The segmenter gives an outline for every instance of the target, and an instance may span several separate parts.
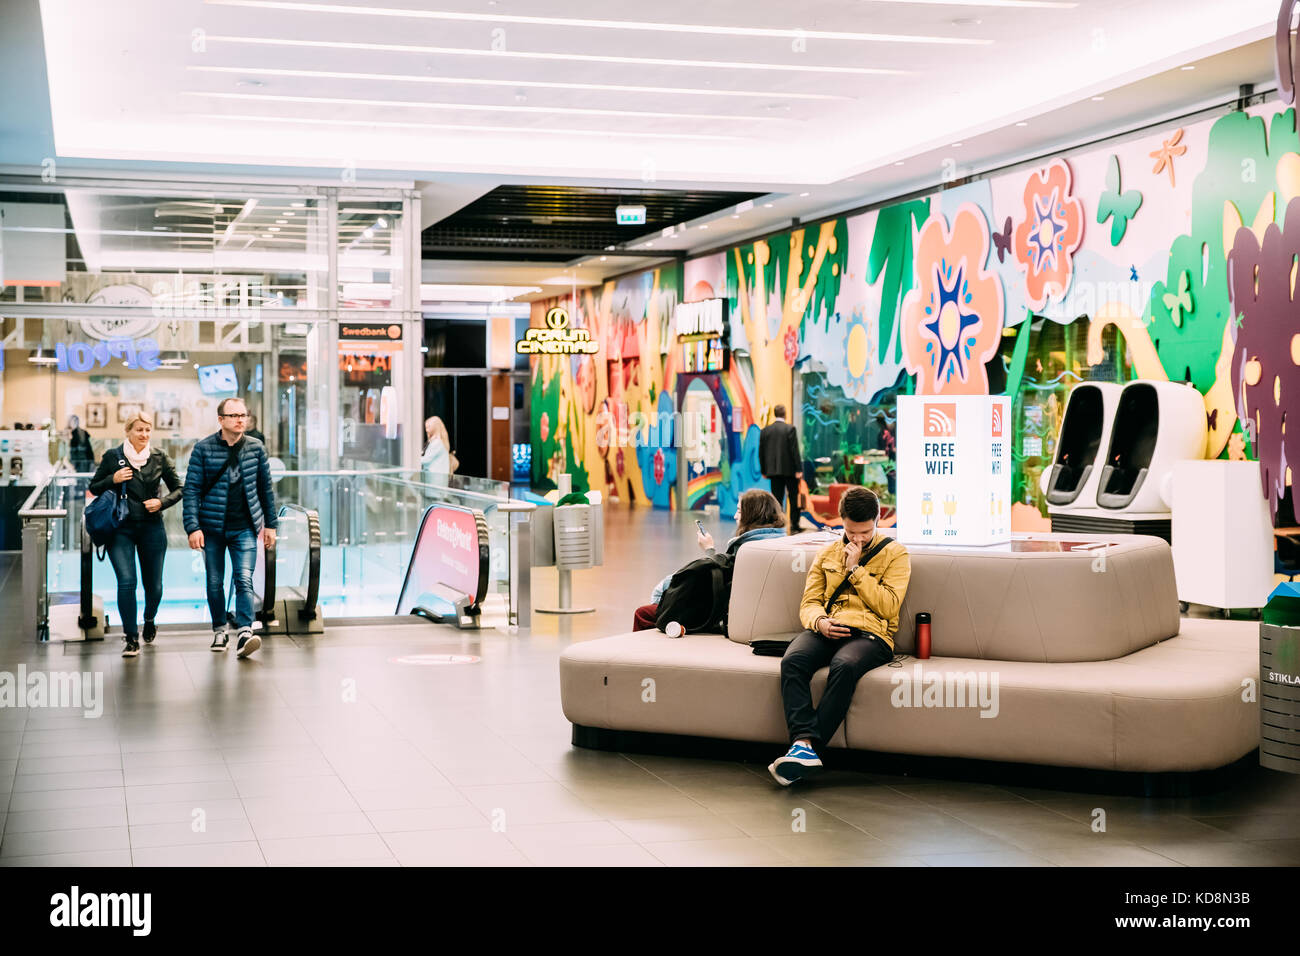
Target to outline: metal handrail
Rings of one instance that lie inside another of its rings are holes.
[[[49,519],[65,517],[67,513],[66,508],[56,509],[41,509],[35,507],[35,502],[46,490],[56,478],[65,477],[76,477],[75,473],[63,470],[63,466],[60,462],[41,482],[36,485],[18,512],[18,517],[22,519],[35,519],[42,518]]]
[[[321,536],[319,514],[315,509],[308,509],[296,504],[286,504],[281,506],[279,514],[281,517],[290,511],[300,512],[306,516],[308,527],[308,572],[307,589],[302,607],[298,613],[300,620],[307,621],[314,620],[317,615],[317,607],[319,599],[321,570]]]

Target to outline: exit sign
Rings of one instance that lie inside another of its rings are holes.
[[[646,207],[642,205],[635,206],[627,205],[621,205],[616,208],[616,220],[619,225],[642,225],[646,223]]]

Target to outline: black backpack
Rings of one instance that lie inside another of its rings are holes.
[[[681,624],[686,633],[713,632],[725,634],[735,555],[729,551],[706,556],[693,561],[674,573],[659,602],[656,623],[657,628],[663,631],[671,621]]]

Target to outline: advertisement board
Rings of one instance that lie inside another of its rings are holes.
[[[445,505],[434,505],[425,512],[395,613],[403,616],[420,607],[438,616],[452,611],[456,599],[463,598],[475,605],[485,597],[489,562],[488,542],[485,535],[481,535],[477,515],[473,510]]]
[[[897,484],[898,540],[904,543],[937,543],[945,545],[986,545],[1010,541],[1011,472],[1010,441],[1011,400],[1003,396],[919,396],[898,396],[897,443]]]

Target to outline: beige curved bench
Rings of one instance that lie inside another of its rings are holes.
[[[1204,771],[1229,765],[1259,746],[1259,708],[1243,683],[1259,677],[1256,623],[1179,618],[1170,547],[1160,538],[1126,537],[1101,552],[1097,536],[1043,535],[1004,549],[910,548],[913,574],[897,632],[895,664],[870,671],[858,685],[848,716],[831,746],[866,751],[1137,772]],[[739,552],[734,578],[728,640],[720,635],[691,635],[674,641],[657,631],[636,632],[571,645],[560,657],[561,695],[565,716],[579,729],[590,728],[781,744],[787,741],[780,695],[780,659],[752,655],[749,639],[786,640],[800,631],[796,613],[808,560],[829,539],[807,535],[752,543]],[[934,616],[931,660],[914,659],[911,619],[923,609]],[[825,669],[812,681],[815,702],[824,688]]]

